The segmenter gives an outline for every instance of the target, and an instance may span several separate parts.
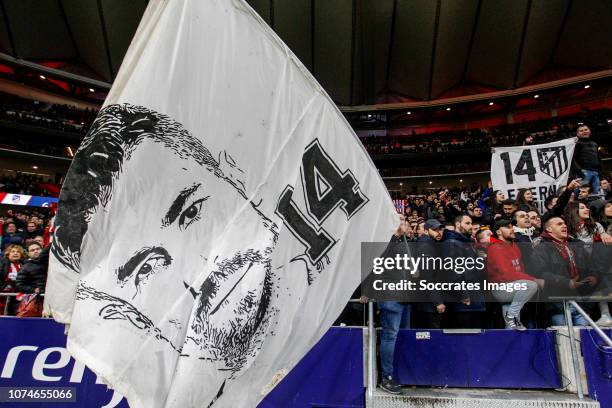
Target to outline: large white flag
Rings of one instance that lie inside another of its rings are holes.
[[[61,193],[47,289],[46,309],[58,321],[69,324],[68,350],[129,400],[131,408],[174,407],[254,407],[322,336],[360,282],[360,241],[387,241],[398,221],[392,202],[373,164],[336,106],[292,53],[243,0],[151,0],[105,105],[75,156]]]
[[[525,188],[531,190],[535,201],[539,206],[541,211],[545,211],[544,202],[547,197],[556,195],[559,188],[566,185],[571,167],[576,138],[571,138],[545,144],[494,148],[491,163],[491,177],[494,190],[501,190],[507,198],[516,199],[519,189]]]

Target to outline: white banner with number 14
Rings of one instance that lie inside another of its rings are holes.
[[[491,163],[491,176],[494,189],[502,191],[507,198],[516,199],[519,189],[526,188],[531,190],[542,213],[544,200],[551,195],[556,195],[559,188],[566,184],[570,170],[574,150],[577,138],[570,138],[547,144],[494,148]]]

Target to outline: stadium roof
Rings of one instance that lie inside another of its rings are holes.
[[[612,7],[609,0],[248,0],[255,9],[292,49],[340,105],[354,105],[428,100],[518,88],[612,68]],[[148,0],[0,0],[0,52],[17,59],[34,62],[104,82],[112,83]]]

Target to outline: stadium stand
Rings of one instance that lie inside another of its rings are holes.
[[[45,103],[35,100],[30,100],[2,93],[0,97],[2,104],[0,108],[0,120],[51,129],[59,130],[65,132],[85,133],[91,124],[97,112],[93,110],[82,110],[70,105],[62,105]]]

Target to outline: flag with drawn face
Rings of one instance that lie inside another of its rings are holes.
[[[131,407],[254,407],[320,338],[342,309],[360,280],[360,242],[388,240],[397,224],[397,214],[374,165],[335,105],[293,54],[243,0],[151,0],[104,106],[76,153],[62,189],[55,225],[45,308],[57,321],[69,324],[67,349],[113,388],[126,396]]]

